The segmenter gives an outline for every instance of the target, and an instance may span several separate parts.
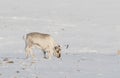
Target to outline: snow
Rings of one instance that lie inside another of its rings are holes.
[[[120,39],[119,41],[120,36],[118,35],[120,32],[120,1],[118,0],[43,0],[5,0],[1,0],[0,3],[0,78],[114,78],[119,78],[120,76],[119,71],[120,73],[120,57],[117,53],[120,49]],[[54,57],[50,60],[44,59],[42,51],[37,49],[33,50],[37,56],[35,59],[28,58],[30,59],[25,59],[25,50],[24,52],[25,43],[23,37],[24,35],[30,32],[38,32],[47,33],[51,35],[62,47],[62,58],[58,59]]]

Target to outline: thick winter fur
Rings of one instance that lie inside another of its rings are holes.
[[[62,57],[61,56],[61,49],[60,45],[57,44],[49,34],[45,34],[36,32],[31,32],[33,33],[28,33],[26,36],[25,40],[26,46],[25,48],[26,54],[27,59],[29,56],[35,57],[34,53],[32,51],[33,48],[36,47],[42,50],[44,54],[44,58],[51,58],[53,55],[57,57],[58,58]]]

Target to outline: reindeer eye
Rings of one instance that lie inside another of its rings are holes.
[[[59,53],[59,51],[56,52]]]

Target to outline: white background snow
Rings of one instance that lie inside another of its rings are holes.
[[[119,49],[120,51],[120,34],[119,36],[120,30],[120,0],[0,0],[0,78],[114,78],[120,78],[120,56],[116,54]],[[37,54],[36,60],[29,59],[25,59],[25,53],[24,49],[25,45],[24,41],[23,36],[30,32],[39,32],[51,34],[51,35],[62,47],[62,59],[58,59],[54,57],[50,60],[45,60],[43,57],[42,51],[37,49],[33,51]],[[65,48],[69,45],[68,49]]]

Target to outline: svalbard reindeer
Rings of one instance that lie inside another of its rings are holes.
[[[49,59],[54,55],[55,56],[58,58],[62,57],[61,56],[61,49],[60,45],[57,44],[49,34],[40,33],[36,32],[34,32],[26,34],[25,42],[26,44],[25,50],[26,52],[26,56],[27,58],[31,56],[32,57],[33,57],[34,59],[35,55],[32,51],[32,49],[36,47],[42,50],[44,54],[44,58]]]

